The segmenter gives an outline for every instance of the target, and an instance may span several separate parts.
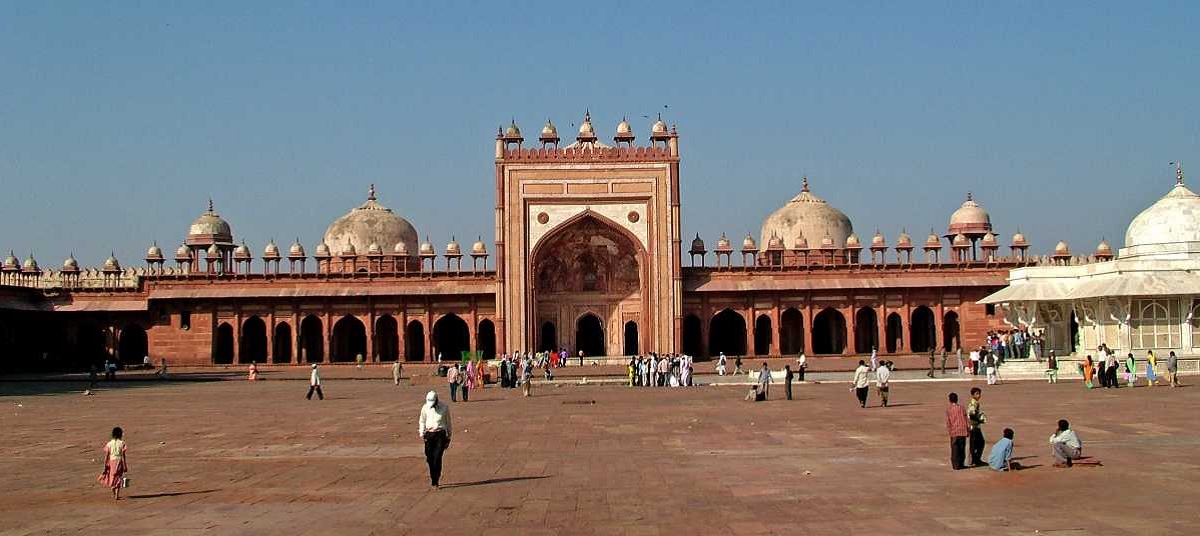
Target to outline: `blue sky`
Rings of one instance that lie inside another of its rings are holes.
[[[152,240],[171,252],[209,199],[258,254],[272,236],[283,246],[298,237],[311,249],[332,220],[364,200],[368,183],[376,182],[380,198],[441,247],[454,234],[464,243],[493,231],[492,145],[496,126],[514,117],[531,138],[549,116],[567,138],[587,107],[605,138],[626,114],[643,142],[653,114],[661,110],[680,128],[684,234],[756,236],[763,219],[799,191],[801,175],[809,176],[813,191],[847,213],[861,236],[880,228],[892,242],[903,227],[918,238],[934,226],[940,234],[969,189],[988,210],[1004,242],[1019,227],[1042,255],[1063,238],[1078,252],[1089,252],[1102,236],[1120,246],[1127,222],[1173,185],[1172,160],[1194,161],[1200,178],[1198,3],[1016,2],[859,3],[727,2],[481,3],[70,2],[4,3],[0,7],[0,246],[54,267],[72,250],[83,264],[99,264],[112,249],[126,265],[137,264]]]

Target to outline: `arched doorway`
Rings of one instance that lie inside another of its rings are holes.
[[[481,358],[485,360],[494,359],[496,354],[495,327],[493,322],[488,319],[480,320],[477,330],[477,351],[481,354]]]
[[[803,314],[798,310],[794,308],[788,308],[781,314],[780,321],[780,350],[782,355],[799,354],[804,351],[804,329]]]
[[[943,349],[947,352],[953,352],[961,347],[959,319],[958,314],[954,311],[947,311],[944,316],[943,323]]]
[[[1080,349],[1080,325],[1074,310],[1072,309],[1069,321],[1069,343],[1068,352],[1073,355]]]
[[[300,327],[300,349],[302,353],[300,357],[300,361],[310,363],[319,363],[324,361],[324,345],[323,326],[321,320],[314,315],[308,315],[302,321]]]
[[[756,356],[769,355],[771,351],[772,333],[772,324],[769,316],[764,314],[759,316],[755,321],[754,338],[754,353]]]
[[[602,322],[599,317],[592,313],[588,313],[580,316],[576,323],[576,351],[582,351],[586,357],[594,357],[606,355],[605,342]]]
[[[746,323],[744,318],[736,312],[730,309],[724,309],[711,318],[709,332],[709,355],[716,355],[723,352],[727,355],[737,356],[746,354]]]
[[[149,355],[147,337],[145,330],[140,326],[136,324],[129,324],[122,328],[120,334],[118,348],[118,352],[119,360],[126,365],[139,364],[143,362],[143,358]]]
[[[290,326],[287,322],[279,322],[275,327],[274,332],[272,354],[272,363],[290,363],[292,358],[292,330]]]
[[[215,343],[213,350],[213,360],[214,364],[232,364],[234,356],[234,342],[233,329],[231,325],[227,323],[221,323],[218,327],[216,332]]]
[[[874,349],[878,349],[878,334],[877,315],[873,307],[863,307],[856,312],[855,319],[855,352],[861,354],[868,354]]]
[[[357,356],[362,355],[366,360],[367,352],[367,342],[365,326],[357,317],[350,315],[345,315],[334,324],[330,346],[330,362],[354,362]]]
[[[423,325],[420,321],[413,320],[406,326],[405,343],[405,361],[424,361],[426,352],[425,347],[425,331]]]
[[[257,316],[252,316],[243,322],[239,347],[238,358],[240,363],[265,363],[267,355],[267,336],[265,322]]]
[[[84,323],[79,327],[75,337],[75,351],[90,363],[102,364],[109,356],[106,343],[107,336],[104,329],[89,323]],[[16,334],[20,331],[14,331],[14,339],[18,338]]]
[[[841,312],[832,308],[826,308],[816,315],[813,322],[813,354],[840,354],[846,349],[846,324],[845,319]]]
[[[895,353],[899,351],[903,348],[903,329],[901,316],[894,312],[889,314],[887,318],[886,333],[887,340],[886,347],[888,353]]]
[[[607,312],[618,311],[629,313],[641,322],[649,318],[644,306],[648,298],[642,285],[647,264],[645,251],[639,240],[627,230],[604,217],[588,210],[564,221],[541,239],[532,251],[530,269],[534,277],[530,298],[533,302],[533,318],[543,323],[531,322],[527,327],[529,340],[537,341],[538,349],[550,349],[567,346],[568,339],[573,341],[573,354],[582,351],[588,356],[617,355],[623,350],[623,323],[615,323],[606,335],[606,327],[601,320]],[[556,320],[563,323],[553,344],[548,330],[561,327],[556,324],[546,328],[545,320]],[[579,316],[581,304],[586,304],[594,313],[590,319]],[[649,334],[653,329],[651,323],[645,325]],[[607,345],[611,336],[612,347]]]
[[[538,351],[552,351],[558,349],[557,331],[554,322],[550,321],[546,321],[541,324]]]
[[[625,323],[624,328],[624,355],[629,356],[639,355],[638,324],[634,321],[630,320]]]
[[[467,323],[460,317],[451,313],[445,315],[433,324],[433,333],[435,355],[440,354],[444,361],[461,361],[464,352],[470,352],[470,336]]]
[[[682,329],[682,349],[685,354],[692,356],[703,356],[702,322],[699,317],[694,314],[689,314],[684,319]]]
[[[934,321],[934,315],[931,309],[925,306],[920,306],[913,310],[910,326],[910,347],[912,352],[919,353],[929,352],[934,347],[936,339]]]
[[[380,361],[395,361],[399,359],[399,342],[398,323],[392,315],[385,314],[377,318],[375,330],[374,334],[375,338],[374,350],[377,356]]]

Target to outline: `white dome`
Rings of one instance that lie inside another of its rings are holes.
[[[1136,216],[1128,226],[1125,238],[1125,247],[1148,246],[1173,243],[1200,242],[1200,196],[1189,190],[1180,180],[1168,194]]]
[[[324,236],[324,243],[332,245],[336,248],[332,253],[339,256],[356,255],[358,251],[368,251],[372,243],[394,244],[400,242],[417,243],[417,232],[409,222],[375,200],[375,188],[372,184],[367,201],[336,220],[328,228]]]
[[[785,205],[767,217],[761,228],[762,243],[766,243],[774,233],[788,243],[794,243],[801,237],[828,237],[836,248],[844,248],[847,239],[853,232],[852,223],[845,214],[814,195],[809,190],[806,177],[803,182],[802,191]]]

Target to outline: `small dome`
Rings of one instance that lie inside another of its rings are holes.
[[[18,270],[20,269],[19,261],[15,255],[10,251],[10,254],[5,258],[3,263],[0,267],[0,269],[7,270],[7,271]]]
[[[803,178],[801,192],[767,217],[762,224],[761,233],[762,240],[766,241],[771,235],[776,233],[787,242],[794,241],[800,235],[818,237],[829,236],[835,247],[840,248],[844,246],[846,240],[853,232],[853,227],[849,218],[842,212],[811,193],[808,186],[807,178]]]
[[[372,241],[368,246],[367,251],[367,255],[372,256],[378,256],[383,254],[382,248],[379,243]]]
[[[657,120],[653,124],[650,131],[654,134],[665,135],[667,132],[667,126],[665,122],[661,117],[661,114],[659,114]]]
[[[280,257],[280,252],[278,247],[272,238],[264,248],[263,257],[267,259],[276,259]]]
[[[113,272],[120,271],[121,269],[119,262],[115,257],[115,255],[110,255],[104,262],[102,267],[103,271],[109,272]]]
[[[234,258],[241,259],[251,259],[251,252],[249,248],[244,241],[236,247],[233,254]]]
[[[616,128],[616,134],[613,140],[620,141],[630,141],[634,140],[635,136],[632,131],[631,127],[627,120],[623,118]]]
[[[326,258],[331,257],[331,250],[329,246],[323,241],[317,245],[316,250],[315,257],[320,258]]]
[[[187,245],[183,244],[176,250],[175,255],[176,260],[186,260],[191,258],[191,252]]]
[[[289,247],[289,257],[298,258],[305,257],[306,253],[303,246],[298,239]]]
[[[372,241],[384,244],[394,244],[401,241],[417,243],[417,233],[414,227],[406,220],[376,201],[374,184],[369,188],[367,201],[334,221],[327,229],[323,239],[326,244],[332,244],[338,247],[353,246],[355,250],[348,255],[355,255],[357,251],[365,251],[369,249],[369,245]],[[341,250],[334,252],[340,256],[347,256],[347,252]]]
[[[952,247],[963,248],[970,247],[971,243],[969,239],[963,234],[959,233],[954,236],[952,242]]]
[[[207,211],[194,220],[189,228],[187,244],[204,245],[216,243],[225,245],[232,244],[233,238],[231,228],[228,223],[217,214],[210,198]]]
[[[996,236],[993,232],[989,232],[985,234],[981,241],[981,247],[988,248],[993,248],[998,246],[998,241]]]
[[[758,248],[756,243],[754,239],[749,232],[744,239],[742,245],[742,251],[756,251]]]
[[[1055,256],[1070,256],[1070,251],[1068,245],[1065,241],[1059,241],[1056,245],[1054,251]]]
[[[862,246],[859,238],[855,233],[851,233],[846,240],[846,248],[861,248]]]
[[[884,236],[878,228],[871,241],[871,247],[876,248],[883,248],[887,246],[886,240]]]
[[[146,257],[147,260],[163,260],[163,253],[161,248],[155,243],[147,250]]]
[[[723,232],[718,241],[717,246],[717,251],[726,251],[731,250],[731,242]]]
[[[1018,232],[1013,235],[1011,243],[1011,247],[1028,247],[1029,244],[1022,232]]]
[[[548,119],[546,124],[543,128],[541,132],[541,137],[557,137],[558,133],[556,128],[550,120]]]
[[[461,255],[461,248],[459,244],[453,235],[451,241],[447,244],[445,252],[447,256],[454,256]]]
[[[346,244],[342,248],[338,256],[345,257],[352,257],[357,256],[357,249],[351,241],[347,240]]]
[[[767,243],[767,250],[781,250],[785,249],[784,240],[776,234],[773,234]]]
[[[79,266],[78,261],[74,257],[72,253],[70,256],[63,261],[62,268],[63,271],[71,272],[79,270]]]
[[[909,248],[913,247],[912,239],[910,235],[905,230],[898,236],[897,243],[897,248]]]
[[[820,244],[821,249],[836,249],[836,245],[831,237],[827,234],[822,237]]]
[[[800,251],[807,251],[809,248],[809,244],[806,238],[803,234],[801,234],[794,238],[793,245],[793,249]]]
[[[486,245],[481,236],[472,244],[471,255],[487,255],[487,250]]]
[[[436,254],[434,248],[432,244],[427,237],[425,241],[420,244],[418,254],[422,256],[435,256]]]
[[[932,232],[928,235],[923,247],[926,249],[940,249],[942,245],[940,238],[936,234]]]
[[[695,237],[691,242],[691,246],[689,251],[693,253],[699,253],[705,251],[705,244],[703,240],[699,237],[698,232]]]
[[[208,257],[213,258],[219,257],[221,254],[221,250],[216,244],[212,244],[207,250]]]
[[[590,111],[585,111],[585,117],[580,126],[579,131],[579,135],[582,137],[595,136],[594,128],[591,122],[590,115]]]
[[[31,253],[25,260],[22,266],[22,271],[31,272],[35,272],[40,271],[38,263]]]
[[[516,124],[515,119],[511,121],[504,134],[506,138],[521,138],[521,133],[519,128]]]
[[[1113,251],[1110,244],[1103,238],[1096,247],[1095,256],[1113,256]]]
[[[410,255],[407,243],[400,241],[395,244],[393,251],[394,255],[406,257]]]
[[[948,231],[950,235],[962,233],[968,235],[980,235],[992,230],[989,214],[973,200],[972,194],[968,191],[966,201],[951,216]]]

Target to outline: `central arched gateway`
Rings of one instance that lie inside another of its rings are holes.
[[[540,341],[539,347],[545,347],[553,339],[554,325],[566,328],[558,331],[556,345],[568,348],[572,356],[582,351],[589,356],[622,355],[625,345],[623,329],[603,329],[607,326],[623,327],[629,321],[640,328],[644,325],[640,320],[648,317],[645,307],[647,301],[645,279],[646,253],[636,238],[625,229],[596,214],[586,212],[565,222],[540,241],[533,252],[531,270],[533,275],[531,316],[537,320],[529,324],[529,340]],[[652,340],[647,334],[638,334],[646,340]]]

